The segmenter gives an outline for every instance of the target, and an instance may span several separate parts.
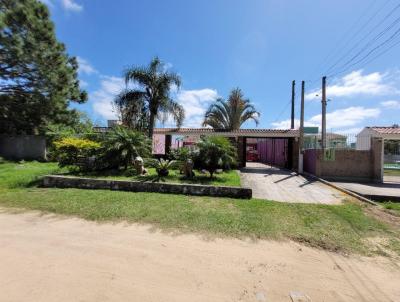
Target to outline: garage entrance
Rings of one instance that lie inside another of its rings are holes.
[[[290,142],[288,138],[246,138],[246,162],[258,162],[266,164],[273,166],[284,168],[291,168],[290,157]]]

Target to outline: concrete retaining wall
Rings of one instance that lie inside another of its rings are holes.
[[[165,193],[182,194],[202,196],[227,197],[235,198],[250,199],[252,196],[252,190],[248,188],[234,187],[184,184],[159,183],[131,181],[111,180],[58,176],[45,176],[42,182],[43,187],[71,188],[90,189],[104,189],[125,191],[138,192],[148,192]]]
[[[0,136],[0,156],[1,156],[7,159],[16,160],[46,160],[46,140],[44,136],[28,135],[18,135],[16,136]]]
[[[338,149],[334,151],[335,156],[334,160],[324,160],[323,150],[317,149],[306,150],[304,154],[304,171],[314,175],[328,180],[339,181],[375,182],[383,182],[383,144],[382,140],[376,139],[372,139],[371,144],[371,150]]]
[[[318,150],[317,155],[316,175],[326,179],[337,180],[366,181],[366,182],[374,180],[373,169],[373,165],[372,156],[370,151],[352,150],[335,150],[335,161],[328,161],[324,160],[322,150]]]

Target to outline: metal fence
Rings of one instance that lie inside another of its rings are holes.
[[[400,141],[398,140],[385,140],[384,145],[384,168],[387,169],[400,170]]]
[[[371,150],[371,135],[349,134],[345,134],[332,132],[328,132],[326,136],[326,149],[338,149],[361,150]],[[400,140],[384,140],[384,169],[389,169],[400,170]],[[317,134],[306,134],[304,137],[304,149],[322,149],[322,137],[321,132]]]
[[[330,132],[326,136],[326,149],[342,149],[365,150],[370,150],[371,146],[371,136],[362,136],[355,134],[346,134]],[[316,134],[306,134],[304,137],[304,149],[322,149],[322,133]]]

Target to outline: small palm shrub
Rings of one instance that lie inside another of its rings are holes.
[[[195,162],[198,156],[198,151],[197,149],[193,149],[186,147],[182,147],[182,148],[171,150],[168,157],[172,160],[177,160],[180,164],[179,169],[181,174],[185,174],[184,173],[187,167],[187,163],[190,162]]]
[[[71,137],[66,137],[54,142],[55,154],[54,154],[59,163],[59,167],[72,166],[77,165],[81,157],[82,158],[87,158],[95,155],[100,148],[100,143],[96,142],[90,140]]]
[[[113,128],[113,130],[103,137],[102,146],[102,154],[100,158],[103,168],[118,168],[122,166],[125,170],[134,163],[134,159],[139,156],[144,157],[150,156],[151,152],[151,141],[146,136],[139,132],[121,126]]]
[[[202,169],[207,170],[210,174],[211,179],[216,170],[220,168],[225,169],[230,169],[232,165],[236,165],[236,153],[235,149],[227,138],[218,136],[210,137],[203,137],[197,145],[199,151],[197,159]]]
[[[169,175],[169,170],[171,169],[175,169],[179,164],[179,162],[175,160],[167,160],[160,158],[162,159],[148,159],[146,162],[146,166],[150,167],[155,168],[157,173],[159,177],[165,177]]]

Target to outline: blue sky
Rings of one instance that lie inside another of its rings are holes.
[[[73,106],[85,112],[97,123],[102,124],[115,115],[110,104],[114,96],[124,85],[121,77],[123,69],[132,65],[145,65],[157,54],[171,69],[182,75],[183,87],[176,97],[186,109],[187,115],[185,126],[199,126],[205,109],[218,96],[226,97],[232,88],[239,87],[261,112],[260,128],[287,128],[290,115],[291,80],[297,80],[296,117],[299,118],[300,80],[306,80],[307,96],[305,117],[307,125],[320,125],[320,97],[315,97],[321,82],[320,78],[335,61],[340,62],[328,74],[328,95],[328,128],[343,132],[356,132],[365,125],[389,125],[400,122],[400,43],[367,65],[364,61],[352,66],[364,54],[395,34],[399,27],[397,23],[379,39],[371,40],[400,16],[400,8],[396,10],[397,0],[346,0],[326,1],[304,0],[300,1],[286,0],[168,0],[148,1],[126,0],[103,1],[87,0],[41,0],[49,6],[59,39],[66,44],[69,54],[78,57],[80,64],[80,78],[83,86],[89,93],[88,104]],[[368,47],[339,74],[334,74],[367,43]],[[400,41],[396,34],[390,43]],[[384,50],[388,43],[376,49]],[[254,127],[254,123],[248,123],[245,127]],[[374,51],[366,60],[373,57]]]

